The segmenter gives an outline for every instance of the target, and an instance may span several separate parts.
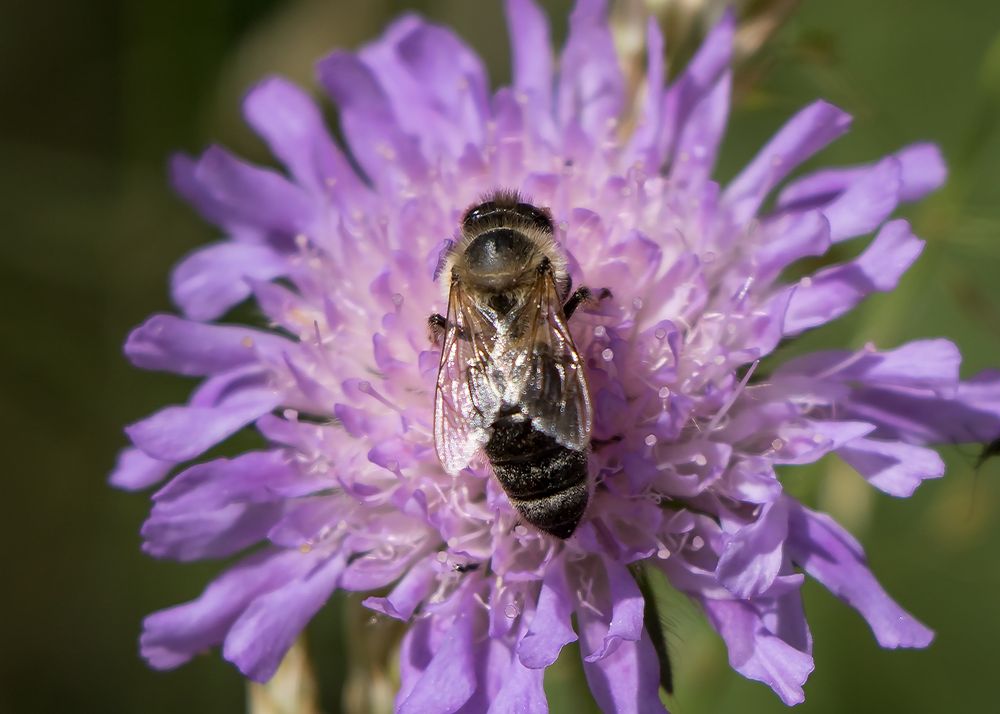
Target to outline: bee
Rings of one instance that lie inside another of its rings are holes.
[[[465,212],[460,238],[442,257],[438,274],[447,277],[447,317],[435,313],[428,319],[432,335],[443,343],[435,395],[434,431],[437,454],[447,472],[456,474],[483,450],[500,485],[524,521],[562,540],[571,536],[584,514],[589,499],[588,454],[592,424],[592,407],[582,362],[566,323],[581,303],[591,299],[591,291],[583,286],[572,293],[564,256],[555,242],[552,218],[548,212],[522,200],[515,192],[497,191]]]

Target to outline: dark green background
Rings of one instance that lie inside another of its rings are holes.
[[[357,45],[403,8],[415,8],[455,26],[487,59],[496,82],[509,76],[499,6],[491,1],[360,2],[255,0],[111,2],[5,0],[0,10],[0,329],[0,431],[4,442],[0,656],[0,712],[235,712],[243,710],[243,681],[214,653],[170,674],[149,672],[136,656],[142,614],[196,595],[218,566],[159,563],[140,554],[137,532],[147,507],[146,497],[112,491],[105,482],[125,424],[185,395],[190,385],[182,379],[133,371],[120,355],[126,330],[154,311],[170,309],[166,287],[169,268],[185,252],[215,235],[168,191],[164,162],[173,149],[196,150],[215,140],[264,161],[263,149],[239,121],[239,96],[259,75],[277,70],[309,82],[313,60],[329,47]],[[856,114],[854,132],[821,156],[823,164],[871,159],[919,138],[939,141],[953,170],[949,188],[909,212],[929,247],[895,294],[873,298],[855,316],[807,338],[809,346],[874,342],[886,348],[918,336],[949,336],[963,346],[968,373],[1000,362],[1000,5],[994,0],[841,0],[807,0],[753,66],[766,71],[740,100],[724,150],[722,173],[729,176],[799,105],[823,96]],[[950,473],[905,503],[858,488],[859,478],[832,461],[785,474],[791,488],[840,517],[864,542],[887,590],[939,633],[926,652],[881,652],[861,619],[816,586],[806,590],[817,664],[802,712],[988,711],[997,708],[1000,459],[973,476],[974,448],[949,448]],[[729,671],[723,648],[691,606],[673,598],[674,653],[679,673],[673,712],[779,712],[785,708],[768,690]],[[326,709],[335,711],[343,653],[335,607],[321,614],[311,645],[319,651]],[[577,671],[565,660],[549,676],[553,712],[585,712]],[[568,2],[546,5],[560,15]]]

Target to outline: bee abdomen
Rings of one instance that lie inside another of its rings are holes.
[[[484,448],[497,478],[515,507],[528,523],[559,538],[568,538],[574,531],[585,511],[588,499],[587,476],[587,457],[585,452],[564,447],[553,438],[533,428],[530,421],[518,415],[505,415],[494,422],[492,436]]]

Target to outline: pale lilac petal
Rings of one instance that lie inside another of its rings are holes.
[[[624,641],[635,642],[643,633],[644,599],[634,579],[625,566],[610,559],[604,558],[605,571],[609,580],[611,616],[607,629],[599,645],[594,647],[596,628],[592,626],[589,639],[583,649],[585,662],[595,662],[610,656]]]
[[[320,195],[332,195],[345,202],[359,200],[367,190],[331,138],[319,109],[311,98],[302,89],[281,77],[271,77],[261,82],[248,93],[243,105],[244,114],[248,122],[267,143],[271,150],[285,165],[299,183]]]
[[[487,714],[547,714],[548,708],[543,685],[544,669],[533,669],[524,665],[517,655],[513,655],[509,666],[504,673],[501,687],[490,703]]]
[[[762,231],[764,238],[763,244],[754,256],[762,280],[778,275],[783,269],[801,258],[822,255],[829,249],[831,244],[829,220],[818,210],[781,216],[763,224]]]
[[[196,600],[154,613],[144,620],[141,644],[142,654],[155,669],[171,669],[182,664],[206,649],[222,643],[228,631],[250,602],[263,593],[269,592],[299,577],[316,565],[316,557],[293,550],[272,550],[255,553],[245,558],[216,578]]]
[[[699,183],[707,180],[714,168],[728,118],[732,79],[732,73],[726,70],[707,93],[691,110],[690,115],[684,124],[674,152],[670,173],[671,178],[684,182]]]
[[[191,253],[176,266],[171,276],[171,294],[174,301],[186,316],[195,320],[204,321],[216,319],[232,307],[246,299],[251,293],[250,280],[267,281],[287,274],[289,267],[285,259],[265,245],[230,242],[222,242],[208,245]]]
[[[731,8],[727,8],[720,19],[707,35],[695,55],[666,93],[663,108],[664,125],[659,142],[659,161],[676,159],[675,145],[682,134],[687,131],[700,131],[688,127],[694,123],[692,117],[697,107],[703,106],[703,111],[714,112],[715,117],[725,110],[721,105],[722,98],[716,94],[714,100],[705,105],[708,97],[719,91],[720,79],[730,65],[737,18]],[[702,135],[704,141],[713,141],[711,133]]]
[[[169,371],[190,376],[206,376],[216,374],[252,364],[259,360],[261,352],[273,354],[279,352],[285,344],[290,347],[291,343],[276,335],[241,326],[221,326],[189,321],[170,315],[155,315],[130,333],[125,345],[125,354],[134,365],[146,369]]]
[[[861,176],[868,171],[870,165],[835,169],[825,169],[807,175],[788,184],[780,193],[777,202],[779,209],[803,209],[826,205],[850,187]],[[914,201],[937,189],[943,184],[947,174],[946,165],[937,146],[925,143],[918,143],[906,147],[892,156],[900,165],[899,199],[903,201]]]
[[[462,610],[447,630],[426,668],[419,676],[410,692],[397,706],[397,714],[430,714],[454,712],[466,702],[476,690],[477,682],[473,654],[473,615],[475,610]]]
[[[789,361],[776,370],[777,375],[804,375],[830,380],[886,386],[945,389],[953,388],[958,384],[961,355],[954,343],[943,339],[916,340],[889,351],[877,352],[872,349],[856,352],[843,350],[816,352]]]
[[[279,489],[296,480],[300,472],[279,452],[250,452],[233,459],[220,459],[191,467],[179,474],[154,496],[155,505],[142,530],[144,551],[156,557],[171,558],[184,561],[228,556],[264,539],[284,514],[285,506]]]
[[[391,617],[404,621],[408,621],[422,601],[429,595],[436,580],[436,573],[433,567],[436,558],[428,558],[422,562],[414,565],[386,597],[369,597],[361,603],[371,609]]]
[[[274,390],[258,382],[232,388],[229,375],[221,375],[206,383],[199,394],[207,400],[209,392],[216,388],[229,390],[210,406],[204,406],[192,400],[192,406],[178,406],[168,407],[128,427],[126,431],[135,445],[152,457],[165,460],[182,461],[194,458],[277,406],[282,399]]]
[[[537,107],[537,115],[551,116],[552,93],[554,88],[553,57],[548,22],[542,11],[534,0],[505,0],[505,10],[511,46],[514,88],[528,97],[527,107],[532,108]]]
[[[408,697],[420,680],[427,668],[433,656],[431,640],[434,634],[433,629],[435,625],[439,624],[436,619],[428,618],[418,618],[413,621],[403,637],[400,647],[399,657],[400,679],[400,688],[397,693],[395,703],[397,712],[401,703]]]
[[[197,160],[191,156],[180,152],[170,156],[169,165],[170,180],[174,190],[207,220],[213,224],[229,231],[245,231],[241,235],[250,235],[258,240],[262,238],[262,231],[249,229],[234,222],[233,217],[226,207],[202,187],[196,177]]]
[[[110,483],[116,487],[128,490],[140,490],[156,484],[164,478],[176,464],[172,461],[165,461],[153,458],[136,448],[125,448],[119,452],[115,467],[109,478]]]
[[[254,599],[229,630],[224,642],[223,656],[232,662],[249,678],[259,682],[267,681],[274,674],[286,653],[307,623],[326,602],[336,585],[344,566],[344,557],[335,557],[327,560],[306,576]]]
[[[154,508],[141,530],[143,540],[143,551],[157,558],[168,558],[184,562],[205,559],[221,558],[235,554],[261,541],[282,515],[283,506],[279,503],[251,504],[236,503],[211,510],[181,511]]]
[[[795,335],[803,331],[829,322],[846,313],[873,292],[885,292],[894,289],[899,280],[923,250],[924,242],[913,235],[907,222],[899,220],[888,223],[878,234],[869,247],[856,259],[848,263],[824,269],[789,289],[793,291],[784,327],[785,335]]]
[[[561,56],[558,95],[558,115],[563,126],[577,125],[593,140],[601,139],[610,132],[609,121],[619,116],[624,99],[624,83],[610,31],[606,21],[607,7],[606,0],[578,0],[570,17],[569,36]]]
[[[895,441],[885,441],[863,438],[854,440],[850,444],[839,449],[837,453],[870,483],[887,494],[899,497],[909,497],[924,480],[938,478],[944,475],[945,464],[936,451],[922,447]]]
[[[869,623],[880,645],[887,648],[927,646],[933,638],[933,632],[916,620],[889,597],[868,569],[864,556],[858,550],[856,541],[828,516],[814,512],[789,499],[789,554],[793,561],[838,597],[856,609]]]
[[[668,712],[659,698],[659,663],[648,634],[643,630],[638,641],[622,641],[614,651],[604,658],[594,661],[583,661],[584,670],[592,695],[602,711],[620,714],[651,714]],[[586,649],[593,649],[600,644],[600,626],[594,628],[588,618],[581,617],[581,645]]]
[[[749,599],[761,595],[770,588],[784,563],[784,543],[787,537],[788,527],[787,507],[783,500],[779,499],[763,506],[760,514],[755,521],[743,527],[727,539],[717,565],[716,572],[720,582],[736,596],[741,599]]]
[[[435,117],[432,124],[410,127],[411,133],[433,133],[442,144],[452,144],[457,157],[469,142],[478,146],[484,139],[489,111],[488,84],[485,69],[479,57],[453,33],[443,27],[417,22],[399,41],[395,48],[402,68],[409,77],[412,91],[390,96],[396,104],[397,114],[406,125],[407,116],[412,116],[414,103],[419,101],[434,109]],[[450,132],[453,137],[442,137],[443,132]],[[385,72],[383,81],[387,82],[389,73]]]
[[[749,164],[728,186],[723,196],[724,202],[729,205],[737,222],[745,222],[751,218],[775,186],[794,168],[848,130],[851,117],[829,103],[818,101],[799,112],[777,133]]]
[[[647,61],[645,80],[646,97],[641,106],[640,113],[635,130],[625,146],[622,157],[622,166],[629,166],[638,161],[645,167],[659,167],[662,162],[662,144],[664,140],[665,129],[663,125],[664,109],[664,84],[666,72],[666,62],[664,40],[657,18],[651,16],[647,23],[646,41]]]
[[[571,594],[566,579],[563,562],[561,558],[549,566],[542,583],[536,610],[528,631],[517,645],[517,654],[524,666],[533,669],[545,668],[555,662],[563,646],[578,639],[571,622],[572,606]]]
[[[940,443],[990,442],[1000,434],[1000,373],[988,370],[942,393],[928,388],[904,390],[866,386],[852,390],[844,409],[852,415],[877,424],[879,428],[872,437],[898,439],[911,443],[931,444]]]
[[[378,183],[422,174],[426,164],[420,152],[417,140],[403,131],[383,88],[371,70],[354,54],[339,51],[332,54],[318,64],[320,81],[337,105],[343,130],[352,153],[369,178]]]
[[[308,230],[315,216],[315,207],[303,190],[273,170],[254,166],[237,158],[220,147],[211,147],[198,159],[193,176],[203,191],[225,211],[230,221],[257,226],[289,237]]]
[[[354,547],[358,553],[342,575],[340,585],[343,589],[351,591],[369,591],[383,588],[399,578],[411,564],[418,552],[411,550],[403,550],[390,556],[384,556],[376,550],[370,551],[366,548]]]
[[[874,424],[857,421],[822,421],[803,419],[784,425],[778,431],[778,439],[772,445],[774,452],[769,459],[776,464],[806,464],[815,462],[828,453],[871,433],[877,428]]]
[[[901,165],[895,158],[889,157],[863,173],[854,180],[840,196],[823,208],[823,213],[829,221],[831,230],[831,241],[837,242],[872,232],[888,218],[900,203],[901,179]]]
[[[751,602],[705,598],[701,601],[708,619],[727,645],[730,665],[747,678],[763,682],[773,689],[787,706],[797,704],[804,700],[803,685],[815,666],[811,655],[795,648],[765,627],[760,615]]]
[[[284,488],[303,477],[292,461],[281,451],[248,452],[232,459],[222,458],[193,466],[180,473],[154,495],[153,499],[158,507],[182,512],[203,509],[209,510],[223,507],[236,503],[263,503],[275,500]]]

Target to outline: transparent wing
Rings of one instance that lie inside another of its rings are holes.
[[[516,373],[511,375],[509,382],[520,394],[518,403],[522,413],[531,418],[534,426],[568,448],[583,449],[588,443],[592,425],[592,408],[581,358],[576,349],[566,323],[556,287],[550,274],[544,272],[539,277],[528,304],[525,324],[527,328],[522,338],[526,359],[514,361]]]
[[[464,468],[489,438],[489,429],[499,409],[500,395],[491,377],[490,346],[495,338],[495,327],[465,298],[461,286],[456,283],[450,291],[447,319],[435,395],[434,431],[437,454],[446,471],[453,474]]]

